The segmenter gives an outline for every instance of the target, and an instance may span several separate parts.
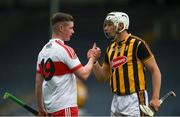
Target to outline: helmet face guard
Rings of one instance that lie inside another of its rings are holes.
[[[106,28],[107,25],[112,25],[114,28],[114,34],[116,30],[115,28],[116,28],[113,23],[114,22],[112,22],[108,20],[104,20],[103,28],[105,36],[108,38],[114,38],[115,37],[115,33],[114,35],[111,35],[107,33],[105,28]],[[113,32],[112,30],[111,34]]]
[[[104,21],[103,28],[104,30],[106,23],[106,21],[109,21],[113,23],[116,29],[115,28],[116,33],[120,33],[126,29],[130,28],[129,27],[129,18],[127,14],[122,12],[112,12],[108,14],[107,15]],[[120,30],[118,26],[119,26],[119,23],[122,23],[124,25],[123,29]],[[105,30],[104,32],[106,37],[109,38],[110,38],[108,34],[106,34]]]

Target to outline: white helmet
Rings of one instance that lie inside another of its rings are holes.
[[[127,14],[123,12],[111,12],[107,14],[105,21],[107,21],[107,20],[112,22],[116,28],[116,31],[120,33],[121,32],[125,30],[126,29],[128,29],[129,25],[129,18]],[[118,27],[119,23],[123,23],[124,27],[122,30],[119,30]]]

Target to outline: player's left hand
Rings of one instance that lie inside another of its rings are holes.
[[[87,57],[88,59],[92,57],[96,59],[96,61],[99,57],[100,58],[101,53],[101,49],[95,45],[97,44],[95,43],[94,42],[93,48],[90,49],[87,53]]]
[[[160,101],[157,97],[156,99],[152,99],[150,102],[150,105],[155,109],[153,110],[158,111],[160,108]]]

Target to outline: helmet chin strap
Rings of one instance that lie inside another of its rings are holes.
[[[116,33],[113,40],[112,41],[118,40],[117,39],[118,34],[124,31],[125,29],[125,27],[122,27],[124,28],[120,30],[117,25],[116,28],[117,26],[116,31]]]
[[[119,32],[116,31],[116,33],[113,40],[111,41],[116,41],[117,39],[117,35],[118,37]]]
[[[122,27],[124,28],[120,30],[118,26],[119,23],[117,23],[116,28],[116,32],[114,37],[107,36],[109,35],[104,32],[105,36],[108,38],[115,38],[110,41],[115,41],[117,38],[118,34],[124,31],[125,30],[125,26]]]
[[[116,28],[116,32],[120,33],[125,30],[124,22],[123,25],[123,29],[120,30],[119,27],[119,23],[121,22],[117,23]]]

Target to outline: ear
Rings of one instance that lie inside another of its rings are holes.
[[[124,28],[124,24],[123,23],[119,23],[118,26],[118,30],[122,30]]]
[[[61,24],[57,26],[59,27],[58,28],[59,32],[62,32],[64,28],[62,24]]]

